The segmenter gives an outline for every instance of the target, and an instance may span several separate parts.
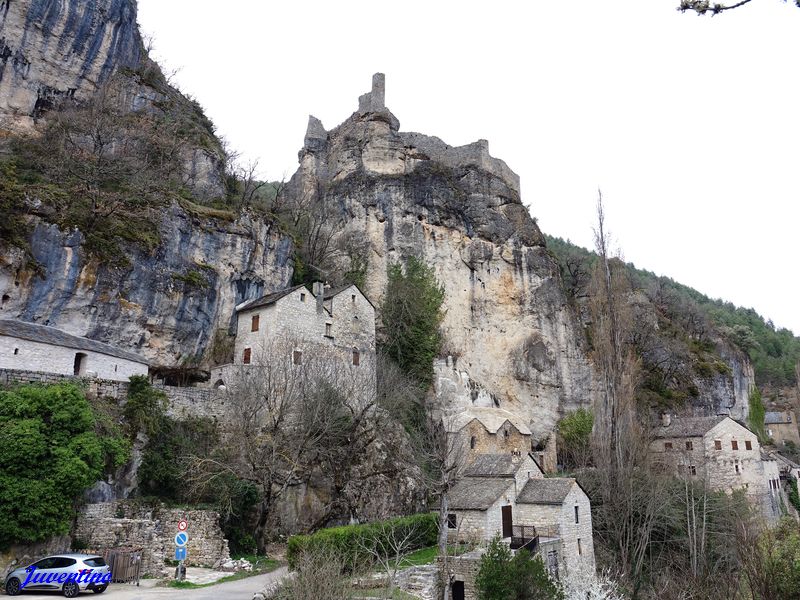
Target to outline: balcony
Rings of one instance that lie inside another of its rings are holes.
[[[512,525],[512,531],[510,547],[513,550],[524,548],[533,553],[538,549],[539,539],[535,526],[529,525]]]

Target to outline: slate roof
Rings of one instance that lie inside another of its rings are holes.
[[[514,464],[512,454],[480,454],[475,459],[473,463],[464,470],[464,476],[471,477],[513,477],[518,469],[521,462]]]
[[[786,424],[792,422],[791,417],[789,414],[782,412],[765,412],[765,424]]]
[[[324,291],[324,300],[329,300],[350,288],[355,287],[363,298],[374,308],[374,306],[367,296],[363,293],[357,285],[350,283],[352,284],[347,284],[333,288],[329,288]]]
[[[531,435],[531,432],[524,420],[515,414],[503,409],[490,407],[473,407],[465,408],[461,413],[449,416],[444,419],[447,432],[454,433],[459,431],[470,422],[476,419],[491,433],[496,433],[507,420],[523,435]]]
[[[502,494],[514,485],[513,479],[501,478],[465,478],[455,484],[448,494],[448,501],[449,507],[455,510],[486,510],[494,504]]]
[[[52,345],[93,352],[136,362],[141,364],[148,365],[149,361],[141,356],[98,341],[79,336],[73,335],[53,327],[11,319],[1,319],[0,324],[0,336],[5,336]]]
[[[721,414],[721,416],[705,417],[672,417],[671,424],[667,427],[659,426],[654,431],[655,438],[666,438],[673,437],[677,438],[686,437],[703,437],[708,431],[728,417]]]
[[[268,294],[259,298],[242,303],[236,307],[236,311],[238,312],[266,306],[273,304],[277,301],[286,296],[301,288],[306,288],[306,290],[310,292],[305,285],[301,284],[283,290]]]
[[[529,479],[515,500],[519,504],[536,504],[561,505],[564,501],[567,495],[575,483],[575,479],[569,478],[543,478],[541,479]]]

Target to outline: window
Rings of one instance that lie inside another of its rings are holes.
[[[114,367],[114,372],[116,373],[118,369],[118,365],[115,364]]]
[[[574,515],[576,525],[578,522],[579,524],[579,506],[575,505],[577,506],[574,506]]]
[[[296,365],[301,365],[302,363],[302,351],[297,350],[293,350],[293,364]]]
[[[251,321],[251,332],[254,332],[259,331],[259,327],[260,315],[253,315]]]
[[[357,295],[353,294],[351,296],[351,301],[354,305],[356,301],[356,296]]]
[[[330,323],[326,323],[325,326],[325,336],[328,337],[332,337],[332,324]]]
[[[735,468],[735,472],[736,474],[740,474],[741,473],[740,468],[740,464],[738,459],[736,459],[734,463]]]
[[[305,302],[306,300],[306,295],[305,293],[301,293],[300,296],[300,300],[301,302]]]
[[[693,442],[691,441],[686,441],[685,445],[686,449],[686,450],[690,451],[693,450]]]
[[[504,437],[507,439],[509,437],[509,433],[508,429],[504,429]]]
[[[71,566],[76,563],[76,559],[69,558],[65,557],[56,557],[53,559],[53,563],[50,568],[66,568]]]
[[[673,445],[672,442],[665,442],[664,445],[664,450],[666,451],[671,450],[673,449]]]
[[[745,442],[745,446],[746,450],[752,450],[752,443],[750,440],[746,440]]]
[[[476,438],[475,436],[471,436],[470,441],[470,449],[474,449],[476,446]]]
[[[582,550],[581,539],[579,538],[578,537],[577,542],[578,555],[582,555]]]
[[[14,348],[14,352],[13,353],[14,355],[18,355],[19,351],[19,348]]]
[[[251,348],[245,348],[243,352],[243,364],[250,364],[251,362]]]
[[[360,365],[360,354],[358,350],[354,348],[352,351],[352,363],[355,367]]]
[[[691,465],[688,467],[689,473],[691,476],[696,476],[697,472],[696,470],[696,466],[692,465]]]
[[[457,518],[456,514],[452,513],[448,513],[447,518],[447,525],[449,529],[456,529],[457,525]]]
[[[732,450],[737,451],[738,449],[738,441],[736,440],[732,440],[731,442],[731,446]]]
[[[715,440],[714,445],[715,443],[715,450],[721,450],[722,448],[721,444],[721,440]]]
[[[92,557],[94,558],[85,559],[83,562],[90,567],[95,568],[106,566],[105,560],[101,557]]]

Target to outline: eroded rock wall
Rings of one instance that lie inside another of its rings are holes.
[[[244,215],[233,221],[195,215],[175,203],[167,207],[159,225],[162,242],[152,255],[131,248],[128,267],[112,268],[88,257],[82,246],[82,234],[77,231],[61,231],[54,225],[41,221],[36,222],[30,241],[32,255],[44,269],[41,276],[27,268],[23,251],[13,251],[0,257],[0,297],[4,298],[0,318],[15,318],[57,327],[70,333],[89,337],[141,354],[157,365],[179,365],[210,350],[216,331],[228,332],[234,317],[234,307],[243,300],[286,287],[292,276],[292,241],[263,220]]]
[[[521,202],[519,179],[504,162],[489,155],[488,143],[482,140],[462,147],[451,147],[435,137],[399,131],[399,121],[383,106],[384,80],[378,75],[371,92],[361,97],[359,110],[330,133],[312,116],[300,158],[300,167],[288,187],[293,194],[316,195],[316,201],[339,207],[345,222],[340,235],[353,235],[369,243],[365,293],[378,306],[386,289],[388,265],[414,255],[433,267],[446,292],[444,323],[446,353],[452,356],[450,367],[436,369],[439,383],[447,379],[470,384],[439,387],[438,403],[446,413],[474,403],[473,390],[504,408],[517,412],[529,422],[535,438],[547,438],[561,412],[592,402],[594,391],[592,369],[584,348],[583,334],[562,294],[557,265],[545,248],[542,233]]]

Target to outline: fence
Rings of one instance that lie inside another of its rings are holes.
[[[104,558],[110,569],[112,576],[112,582],[117,583],[135,583],[138,587],[140,579],[142,560],[142,549],[138,549],[123,547],[118,547],[105,550],[103,554]]]

